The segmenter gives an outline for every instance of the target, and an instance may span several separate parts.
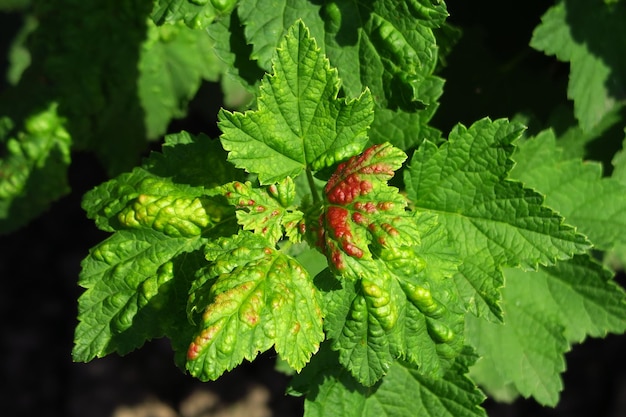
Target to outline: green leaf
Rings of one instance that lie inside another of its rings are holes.
[[[339,82],[336,71],[330,68],[328,60],[322,54],[304,25],[300,22],[291,28],[280,44],[273,61],[273,74],[263,78],[258,99],[258,110],[244,113],[233,113],[223,110],[219,114],[219,126],[223,133],[220,139],[225,149],[229,151],[228,160],[252,173],[258,174],[261,184],[271,184],[290,176],[295,178],[304,169],[319,170],[360,152],[367,141],[366,132],[373,119],[373,102],[367,89],[358,99],[350,101],[337,98]]]
[[[175,23],[180,21],[184,21],[186,25],[193,29],[204,29],[221,16],[226,15],[236,6],[237,0],[157,0],[151,17],[157,25],[162,25],[168,23]]]
[[[168,300],[177,293],[171,287],[177,285],[174,281],[183,279],[174,273],[178,255],[190,253],[200,248],[207,239],[199,237],[171,237],[150,229],[119,231],[93,248],[83,262],[79,283],[86,291],[78,298],[78,323],[75,333],[75,344],[72,354],[75,361],[88,361],[96,357],[101,357],[113,352],[124,354],[142,345],[145,340],[164,335],[168,330],[166,317],[175,311],[175,307]],[[180,318],[174,321],[177,327],[181,326]]]
[[[454,247],[463,260],[457,276],[457,285],[469,311],[480,316],[491,314],[497,318],[501,318],[499,289],[502,285],[501,267],[518,265],[534,267],[538,264],[552,264],[558,259],[565,259],[588,248],[589,244],[583,235],[577,234],[573,228],[564,224],[560,216],[544,206],[540,195],[516,182],[505,179],[513,165],[511,158],[514,148],[513,143],[524,131],[521,125],[502,120],[481,119],[469,128],[459,125],[451,131],[447,142],[438,147],[429,142],[424,142],[413,156],[405,177],[408,197],[417,208],[435,213],[453,238]]]
[[[233,82],[239,82],[243,88],[248,90],[251,93],[256,93],[257,87],[265,73],[264,69],[261,69],[256,61],[250,58],[252,48],[245,37],[243,26],[237,13],[231,13],[230,17],[214,23],[207,28],[207,31],[214,43],[214,53],[225,63],[225,74],[232,78]]]
[[[29,37],[36,29],[38,25],[37,19],[33,16],[28,14],[24,14],[22,26],[19,31],[15,36],[11,44],[8,54],[9,67],[6,71],[6,78],[8,83],[12,85],[16,85],[24,72],[27,69],[31,62],[31,54],[28,49],[27,42]]]
[[[438,144],[441,140],[441,132],[428,124],[439,107],[437,102],[443,91],[443,80],[436,77],[430,77],[423,82],[419,99],[428,105],[425,109],[409,112],[402,110],[393,110],[376,107],[374,120],[369,135],[371,144],[376,144],[388,142],[397,147],[406,151],[418,147],[425,139]]]
[[[571,70],[567,96],[574,101],[575,115],[584,131],[590,130],[608,113],[624,103],[623,86],[625,82],[626,64],[621,46],[626,43],[626,34],[623,29],[623,23],[626,18],[626,10],[618,5],[611,6],[596,2],[591,5],[583,0],[561,1],[549,9],[542,17],[542,23],[535,29],[530,44],[534,48],[550,55],[555,55],[559,60],[569,62]]]
[[[348,97],[357,95],[366,87],[370,89],[379,107],[397,110],[414,111],[424,106],[421,94],[423,82],[428,84],[437,62],[438,50],[433,29],[442,25],[447,15],[445,3],[426,0],[414,0],[399,2],[393,0],[355,1],[336,0],[321,5],[303,0],[293,1],[248,0],[240,2],[239,11],[245,29],[246,37],[253,46],[252,57],[258,60],[262,67],[267,68],[273,50],[289,24],[297,19],[302,19],[322,46],[333,65],[337,67]]]
[[[68,121],[65,127],[72,138],[73,150],[95,152],[110,176],[116,175],[135,166],[146,147],[145,112],[141,105],[138,88],[140,50],[147,33],[147,17],[153,6],[152,2],[138,2],[134,0],[123,0],[113,3],[102,0],[85,2],[78,0],[33,2],[32,15],[39,19],[37,27],[29,36],[27,42],[31,59],[29,67],[23,72],[17,85],[3,91],[0,100],[0,114],[8,114],[15,120],[21,120],[55,102],[59,104],[58,112]]]
[[[449,360],[457,355],[462,347],[463,316],[451,277],[456,270],[456,255],[450,251],[446,231],[438,227],[435,215],[406,210],[407,199],[386,183],[407,157],[402,151],[388,144],[373,146],[339,166],[326,185],[324,192],[325,209],[320,219],[319,245],[328,258],[331,269],[340,281],[340,287],[328,293],[325,302],[327,318],[325,324],[329,338],[333,340],[333,349],[340,350],[340,362],[364,385],[371,386],[386,374],[394,358],[402,358],[420,367],[423,374],[442,374],[449,364]]]
[[[626,185],[626,138],[622,143],[622,149],[617,153],[615,155],[612,161],[612,164],[614,168],[612,175],[613,178],[621,183],[621,184]]]
[[[423,375],[414,369],[399,362],[394,362],[385,378],[376,387],[366,388],[362,386],[348,374],[336,365],[337,357],[327,349],[322,349],[320,353],[314,357],[311,364],[299,375],[295,376],[292,385],[292,390],[306,393],[304,417],[340,416],[345,417],[371,417],[386,416],[409,417],[425,415],[433,416],[476,417],[487,415],[480,405],[485,397],[466,376],[469,367],[477,358],[467,349],[458,357],[443,378],[434,378]]]
[[[564,354],[570,348],[562,332],[562,327],[558,325],[554,317],[544,315],[538,312],[541,303],[523,304],[510,303],[503,307],[505,316],[507,320],[506,325],[485,321],[471,316],[467,317],[467,338],[469,343],[476,348],[477,352],[482,358],[479,366],[487,369],[493,379],[489,381],[483,380],[478,373],[472,375],[491,392],[493,386],[498,388],[511,384],[525,397],[533,396],[540,404],[554,406],[558,401],[558,393],[564,388],[559,374],[565,370]]]
[[[562,214],[568,223],[576,226],[578,230],[588,236],[597,248],[606,250],[621,242],[626,244],[626,237],[623,232],[626,228],[626,201],[623,197],[626,193],[626,186],[611,178],[602,178],[602,164],[596,162],[584,161],[577,158],[565,158],[558,147],[553,132],[548,130],[520,143],[513,157],[517,164],[511,172],[511,177],[522,181],[525,185],[545,194],[545,204]]]
[[[251,230],[264,236],[274,246],[282,237],[285,232],[293,242],[299,242],[301,235],[299,231],[300,226],[304,227],[303,218],[304,214],[291,205],[296,197],[295,184],[288,176],[285,180],[262,189],[252,187],[251,183],[232,182],[222,187],[222,192],[230,203],[237,207],[236,216],[244,230]]]
[[[292,258],[272,248],[270,242],[260,236],[245,231],[235,236],[221,239],[206,245],[206,257],[213,263],[207,274],[216,278],[206,297],[199,300],[209,300],[193,307],[197,309],[205,308],[199,330],[188,351],[187,369],[195,376],[202,380],[215,380],[224,372],[232,369],[245,359],[252,361],[258,354],[274,346],[278,354],[295,370],[301,370],[317,350],[324,337],[322,329],[322,313],[319,306],[317,292],[307,272]]]
[[[223,70],[213,50],[213,42],[205,31],[191,30],[181,24],[160,26],[148,25],[147,40],[142,44],[139,65],[140,75],[138,81],[138,92],[145,115],[146,136],[150,139],[155,139],[165,133],[171,119],[185,117],[189,100],[196,94],[202,80],[216,81]]]
[[[29,116],[20,132],[12,133],[13,124],[9,118],[0,118],[0,144],[2,148],[0,163],[0,233],[7,233],[15,230],[43,212],[53,201],[70,192],[66,176],[71,159],[70,152],[72,141],[65,127],[67,121],[57,114],[57,104],[52,104],[44,111]]]
[[[626,293],[611,279],[613,274],[585,254],[559,263],[552,267],[541,267],[537,272],[525,272],[518,269],[505,269],[506,285],[503,291],[505,324],[488,323],[469,317],[466,332],[467,338],[483,357],[473,372],[475,379],[491,392],[510,386],[526,397],[532,396],[543,405],[556,405],[563,384],[559,374],[565,370],[564,354],[569,348],[568,342],[582,342],[587,336],[604,337],[608,332],[623,333],[626,329]]]
[[[153,152],[143,165],[102,184],[85,194],[83,201],[83,207],[87,212],[88,217],[94,219],[99,228],[108,231],[130,228],[152,227],[171,235],[196,235],[222,222],[226,222],[231,215],[231,211],[226,202],[214,197],[218,192],[217,186],[242,175],[223,160],[225,154],[218,141],[214,141],[203,135],[194,137],[183,131],[181,134],[167,136],[162,153]],[[211,171],[207,170],[208,166],[212,167]]]

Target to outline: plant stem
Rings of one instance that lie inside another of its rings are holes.
[[[310,188],[313,200],[316,206],[317,205],[321,203],[321,201],[316,188],[313,176],[311,171],[307,167],[306,171],[308,183]]]

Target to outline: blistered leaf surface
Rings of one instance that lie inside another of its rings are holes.
[[[208,26],[215,20],[227,14],[235,7],[237,0],[157,0],[155,4],[151,17],[156,24],[160,25],[182,21],[188,26],[193,29],[204,29]]]
[[[444,2],[435,3],[428,0],[413,0],[402,2],[391,0],[361,1],[331,1],[322,5],[303,0],[293,1],[248,0],[240,2],[239,11],[247,38],[253,45],[252,57],[259,60],[262,67],[267,68],[272,52],[288,25],[297,19],[302,19],[323,48],[333,65],[338,66],[343,85],[349,96],[357,96],[365,87],[370,88],[380,107],[413,111],[424,106],[422,95],[423,84],[429,84],[437,61],[438,51],[433,29],[440,26],[448,15]]]
[[[332,270],[342,287],[329,292],[325,301],[327,313],[326,327],[334,349],[340,350],[339,361],[362,383],[370,387],[386,374],[395,359],[402,358],[418,366],[424,374],[441,374],[448,366],[448,361],[459,353],[462,343],[463,318],[459,308],[451,276],[456,270],[454,251],[450,251],[445,230],[438,227],[435,215],[407,210],[407,200],[397,189],[386,184],[407,157],[402,151],[388,144],[374,145],[361,154],[339,165],[324,189],[324,210],[319,220],[318,244],[327,257]]]
[[[213,263],[207,274],[216,278],[209,291],[208,297],[198,297],[199,300],[207,299],[199,330],[189,348],[187,355],[187,369],[195,376],[203,380],[216,379],[224,372],[232,369],[245,359],[251,361],[260,353],[274,346],[277,352],[295,370],[301,370],[316,351],[324,337],[322,330],[322,313],[318,303],[316,290],[306,270],[292,258],[272,248],[268,241],[262,237],[248,232],[243,232],[233,237],[220,239],[205,246],[207,259]]]
[[[304,228],[303,213],[292,205],[296,196],[295,185],[291,178],[287,177],[282,182],[261,188],[254,188],[251,183],[232,182],[220,188],[230,204],[237,207],[236,215],[239,223],[243,226],[244,230],[251,230],[266,237],[270,243],[275,244],[286,234],[294,242],[298,242]]]

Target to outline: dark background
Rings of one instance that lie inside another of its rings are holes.
[[[88,249],[107,236],[98,230],[80,208],[81,195],[108,177],[92,153],[73,153],[69,176],[72,193],[53,204],[49,211],[19,231],[0,238],[0,330],[0,370],[3,386],[0,390],[0,416],[119,416],[169,416],[176,412],[195,417],[214,415],[241,416],[296,416],[302,414],[302,399],[284,396],[287,378],[273,369],[274,357],[269,351],[252,364],[244,364],[215,383],[201,383],[183,374],[175,365],[167,340],[149,342],[141,349],[124,357],[114,355],[85,364],[72,362],[70,355],[76,318],[76,301],[81,292],[77,284],[81,260],[86,256]],[[432,123],[446,132],[458,121],[468,124],[482,116],[508,117],[531,108],[538,120],[547,120],[550,110],[564,101],[569,67],[526,47],[532,31],[549,4],[527,3],[449,1],[450,21],[462,27],[465,35],[448,59],[449,66],[440,74],[447,80],[440,108]],[[590,339],[567,354],[567,370],[563,376],[565,388],[559,406],[553,409],[538,406],[534,401],[521,399],[508,406],[487,400],[484,405],[491,417],[500,416],[582,416],[625,417],[626,411],[626,335],[610,335],[605,339]],[[217,86],[207,84],[200,91],[186,119],[172,123],[171,131],[186,130],[216,134],[207,128],[214,120],[219,103],[207,101]],[[15,15],[0,15],[1,53],[17,26]],[[466,65],[477,54],[481,59]],[[621,274],[617,279],[625,285]],[[500,18],[493,18],[496,10]]]

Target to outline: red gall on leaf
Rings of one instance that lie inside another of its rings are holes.
[[[333,267],[341,273],[345,272],[347,257],[357,259],[372,259],[370,244],[384,246],[401,242],[414,241],[417,237],[402,237],[396,224],[400,224],[405,229],[412,229],[405,224],[411,221],[405,209],[407,202],[396,188],[388,186],[387,182],[406,159],[405,153],[389,144],[373,145],[360,155],[354,157],[340,164],[329,180],[324,190],[325,208],[318,220],[318,245],[326,255]]]

